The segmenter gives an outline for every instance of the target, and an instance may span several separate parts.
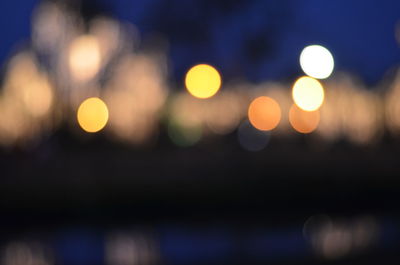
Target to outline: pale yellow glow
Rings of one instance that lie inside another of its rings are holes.
[[[218,71],[213,67],[209,65],[204,64],[200,64],[193,67],[187,72],[185,80],[185,84],[187,89],[190,94],[197,98],[206,99],[204,98],[209,98],[213,96],[217,93],[220,88],[221,84],[221,77]]]
[[[69,65],[72,76],[78,81],[86,81],[92,78],[96,75],[99,70],[101,61],[101,57],[100,46],[97,38],[88,34],[83,36],[79,37],[72,42],[69,49]]]
[[[256,128],[260,130],[267,131],[274,129],[279,123],[281,118],[281,110],[279,105],[274,99],[267,97],[263,96],[257,98],[251,102],[248,111],[248,117],[251,124]]]
[[[306,111],[314,111],[318,109],[323,103],[324,99],[324,91],[323,87],[319,81],[310,77],[305,76],[298,79],[293,86],[292,95],[294,101],[298,107]]]
[[[82,129],[88,132],[92,133],[97,132],[104,128],[108,120],[109,115],[107,106],[101,99],[94,97],[85,100],[79,107],[77,112],[77,116],[78,122]]]
[[[369,144],[379,136],[379,131],[382,129],[380,123],[380,105],[376,96],[369,91],[360,89],[358,92],[356,88],[348,94],[349,98],[343,104],[347,112],[343,119],[344,132],[350,140],[356,144]]]
[[[42,132],[51,128],[57,121],[57,119],[52,111],[54,96],[52,85],[46,73],[41,72],[34,55],[28,52],[23,52],[17,54],[12,58],[7,66],[7,70],[0,98],[0,145],[18,145],[22,147],[26,147],[34,141]]]
[[[207,104],[205,108],[205,121],[208,129],[214,133],[222,135],[227,134],[235,130],[235,129],[239,124],[242,117],[244,113],[242,113],[242,103],[240,99],[240,95],[234,92],[225,90],[227,91],[223,91],[211,99],[207,101]]]
[[[165,79],[165,72],[163,68],[164,62],[164,58],[151,56],[142,54],[125,54],[121,60],[117,62],[113,68],[113,74],[104,93],[104,99],[109,109],[110,116],[107,128],[117,139],[128,142],[135,145],[152,145],[158,134],[158,121],[162,114],[161,109],[164,105],[168,92]],[[188,97],[193,98],[186,93],[185,93]]]
[[[32,124],[29,120],[27,116],[18,106],[13,98],[7,97],[2,97],[0,100],[0,145],[10,145],[18,143],[21,143],[21,141],[30,139],[36,135],[36,131]]]
[[[39,71],[33,54],[27,52],[23,52],[18,54],[13,57],[9,63],[6,76],[6,82],[9,86],[15,90],[22,91],[24,87],[37,78]],[[10,92],[12,91],[8,91],[6,92]],[[12,92],[14,93],[17,91]]]
[[[53,93],[52,88],[46,77],[41,77],[36,80],[34,80],[24,88],[23,101],[27,109],[31,115],[36,117],[40,117],[48,113],[53,102]]]
[[[318,45],[312,45],[304,48],[300,56],[300,64],[303,71],[308,75],[312,77],[320,79],[324,79],[329,77],[333,71],[334,67],[334,60],[332,55],[329,50],[322,46]]]

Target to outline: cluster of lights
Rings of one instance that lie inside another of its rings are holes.
[[[334,219],[326,215],[316,215],[310,217],[305,223],[303,227],[303,234],[305,238],[310,244],[314,252],[318,255],[331,260],[340,258],[364,251],[368,251],[377,241],[380,233],[379,224],[375,218],[371,216],[362,216],[355,218],[348,218]]]
[[[320,82],[309,76],[303,76],[294,83],[292,93],[295,104],[290,110],[289,115],[289,121],[295,130],[301,133],[309,133],[315,130],[319,121],[319,115],[317,111],[323,103],[324,99],[324,90]],[[217,69],[210,65],[204,64],[199,64],[190,68],[185,77],[185,85],[188,92],[194,97],[200,99],[208,99],[216,95],[220,88],[222,83],[220,74]],[[273,98],[262,96],[253,100],[249,106],[248,111],[248,118],[251,124],[257,129],[263,131],[269,131],[275,129],[278,125],[281,119],[281,110],[279,105]],[[305,48],[300,56],[301,65],[304,71],[312,76],[325,78],[329,76],[333,69],[333,58],[327,49],[321,46],[313,45]],[[80,106],[78,110],[78,121],[81,127],[87,132],[98,132],[106,125],[108,118],[108,112],[106,104],[98,98],[91,98],[84,101]],[[84,69],[89,68],[82,63],[81,65],[74,55],[75,61],[78,69],[77,73],[85,73]],[[96,57],[91,50],[88,57],[92,59]],[[322,57],[321,61],[315,60]],[[89,67],[94,64],[88,63]]]
[[[80,27],[75,13],[69,13],[56,4],[46,3],[39,7],[34,15],[32,50],[20,52],[11,59],[7,68],[3,91],[0,98],[0,143],[7,145],[34,138],[47,130],[53,130],[60,121],[70,121],[69,113],[74,113],[73,125],[88,133],[96,133],[103,130],[112,137],[135,144],[142,144],[155,139],[160,125],[159,121],[165,118],[167,131],[172,141],[181,146],[193,145],[209,133],[223,135],[237,131],[238,140],[246,150],[258,150],[268,142],[272,131],[284,135],[294,131],[302,134],[317,133],[325,139],[334,139],[343,134],[355,143],[368,143],[378,135],[384,121],[389,130],[397,133],[400,129],[400,108],[396,99],[400,93],[400,78],[395,80],[395,84],[382,100],[376,94],[360,89],[358,84],[348,77],[329,78],[334,70],[334,59],[329,50],[319,45],[311,45],[304,48],[299,55],[299,64],[305,75],[300,77],[293,83],[290,96],[284,84],[263,84],[259,85],[226,83],[223,90],[221,72],[209,64],[199,64],[188,69],[183,84],[187,90],[171,94],[167,84],[165,56],[132,51],[130,47],[137,47],[139,39],[130,26],[128,31],[118,22],[105,18],[97,18],[89,22],[87,27]],[[44,64],[37,58],[46,58]]]
[[[301,77],[293,84],[292,95],[295,104],[291,107],[288,115],[290,123],[295,130],[301,133],[307,134],[312,132],[317,128],[320,118],[318,110],[322,105],[324,101],[324,89],[321,83],[315,78],[324,79],[330,76],[334,67],[334,62],[333,57],[327,49],[318,45],[313,45],[305,47],[300,56],[300,64],[303,70],[308,76]],[[185,82],[186,87],[189,93],[196,98],[205,99],[212,97],[217,93],[221,85],[221,78],[219,73],[214,67],[205,64],[201,64],[193,67],[187,72]],[[279,104],[275,99],[265,96],[256,97],[249,105],[248,110],[248,119],[255,128],[262,131],[270,131],[276,128],[281,120],[281,109]]]
[[[293,129],[300,133],[307,134],[316,130],[320,120],[319,108],[323,105],[325,95],[323,85],[316,79],[324,79],[329,77],[333,71],[334,65],[333,57],[327,49],[318,45],[312,45],[304,48],[300,55],[300,63],[302,70],[308,75],[299,78],[294,84],[292,90],[292,98],[294,103],[290,108],[288,116],[289,122]],[[254,99],[249,106],[248,111],[248,118],[251,124],[257,129],[263,131],[270,131],[276,128],[281,120],[281,109],[279,104],[271,97],[261,96]]]

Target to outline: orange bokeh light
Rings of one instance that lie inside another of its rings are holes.
[[[320,114],[318,110],[314,111],[306,111],[302,110],[294,104],[293,104],[289,112],[289,121],[292,126],[296,131],[301,133],[306,134],[313,132],[318,126],[320,119]]]
[[[274,129],[279,123],[281,119],[281,110],[279,105],[274,99],[264,96],[256,98],[252,101],[249,107],[248,112],[248,116],[251,123],[254,127],[260,130],[264,131],[268,131]]]

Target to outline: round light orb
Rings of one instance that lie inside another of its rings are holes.
[[[238,140],[242,148],[248,151],[255,152],[263,150],[268,144],[270,140],[271,131],[262,131],[257,129],[253,126],[251,124],[249,121],[244,121],[239,127],[237,133]]]
[[[33,116],[37,117],[41,117],[48,113],[53,103],[53,96],[54,98],[52,87],[50,83],[47,78],[43,77],[39,77],[35,80],[33,80],[25,86],[23,94],[23,101],[27,109]]]
[[[324,47],[319,45],[312,45],[304,48],[300,55],[300,63],[301,67],[305,74],[318,79],[324,79],[329,77],[333,71],[334,67],[334,59],[330,51]]]
[[[296,105],[300,108],[305,111],[314,111],[320,108],[323,103],[324,99],[324,91],[323,87],[321,83],[315,79],[307,76],[303,76],[296,81],[293,86],[292,93],[292,97]]]
[[[84,35],[77,38],[70,44],[69,51],[69,66],[72,76],[75,80],[80,82],[87,81],[94,77],[98,72],[100,68],[101,64],[101,58],[100,45],[98,40],[96,37],[89,35]]]
[[[300,133],[304,134],[308,134],[312,132],[317,128],[320,121],[320,115],[318,110],[310,112],[309,111],[305,111],[299,108],[294,104],[293,104],[289,112],[289,121],[293,128],[295,130]]]
[[[249,107],[248,112],[248,117],[251,124],[256,128],[263,131],[268,131],[274,129],[279,124],[281,117],[281,110],[278,103],[274,99],[264,96],[256,98],[252,101]]]
[[[170,121],[168,125],[168,134],[173,143],[181,147],[189,147],[194,145],[200,141],[203,135],[203,130],[201,126],[202,125],[187,125],[179,124],[179,122],[175,121]]]
[[[109,116],[108,109],[105,103],[100,99],[96,97],[91,97],[93,98],[89,98],[82,102],[78,109],[77,114],[77,119],[80,126],[83,130],[90,133],[94,133],[99,131],[104,128],[108,121]]]
[[[191,68],[187,73],[185,79],[185,84],[188,91],[191,95],[197,98],[204,99],[209,98],[213,96],[217,93],[221,86],[222,80],[221,82],[221,77],[218,71],[212,66],[205,64],[200,64]]]

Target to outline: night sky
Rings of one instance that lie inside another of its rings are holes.
[[[291,80],[302,73],[298,63],[298,56],[303,47],[310,44],[320,44],[329,48],[335,57],[336,71],[344,71],[352,73],[359,77],[370,86],[376,85],[384,76],[386,72],[396,66],[400,60],[400,45],[396,44],[395,33],[396,24],[400,19],[400,1],[392,0],[341,0],[335,1],[301,0],[251,1],[237,0],[233,1],[223,0],[216,1],[210,0],[149,0],[145,1],[133,0],[100,0],[96,1],[83,1],[82,10],[88,14],[106,14],[120,20],[135,23],[144,38],[155,33],[160,34],[169,41],[168,54],[170,60],[172,81],[179,83],[188,67],[199,62],[212,63],[220,69],[226,81],[235,78],[249,80],[253,82]],[[0,1],[0,31],[2,35],[0,43],[0,61],[3,67],[6,61],[17,48],[29,44],[31,12],[40,1],[36,0],[19,0],[17,1]]]

